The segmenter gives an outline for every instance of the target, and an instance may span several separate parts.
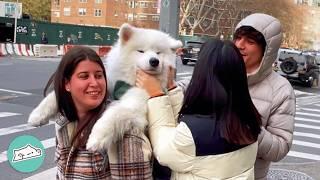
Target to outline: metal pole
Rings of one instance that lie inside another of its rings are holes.
[[[174,38],[178,39],[179,37],[179,22],[180,4],[180,0],[158,0],[158,1],[160,5],[160,16],[159,29],[164,32],[167,33]],[[175,80],[176,78],[176,72],[178,71],[175,71]],[[177,60],[176,62],[176,68],[177,66]]]
[[[173,37],[178,39],[179,23],[180,4],[180,0],[159,0],[160,2],[160,19],[159,28],[160,30],[169,34]]]
[[[17,0],[15,4],[15,16],[14,31],[14,43],[16,43],[16,37],[17,25],[17,21],[18,11],[17,13],[18,7],[18,0]]]

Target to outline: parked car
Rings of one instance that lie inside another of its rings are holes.
[[[310,87],[311,87],[315,84],[317,84],[319,77],[319,65],[316,60],[315,56],[314,56],[297,51],[292,51],[280,50],[279,53],[278,59],[274,68],[274,70],[278,71],[279,74],[285,77],[289,80],[297,80],[301,82]]]
[[[182,64],[186,65],[189,62],[196,62],[198,59],[198,55],[200,51],[201,45],[202,47],[203,42],[199,41],[187,41],[184,46],[182,52],[183,52],[181,56]]]

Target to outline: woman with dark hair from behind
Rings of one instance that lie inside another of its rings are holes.
[[[183,98],[183,94],[180,87],[176,87],[173,78],[169,78],[169,85],[168,89],[172,89],[166,94],[162,91],[158,80],[140,71],[136,74],[138,75],[137,85],[145,89],[149,93],[151,97],[148,102],[149,135],[155,156],[161,165],[168,166],[172,171],[171,179],[254,179],[254,164],[257,152],[257,139],[260,132],[261,121],[260,116],[252,102],[249,93],[245,65],[239,51],[232,42],[213,39],[205,43],[201,49],[198,62],[195,66],[192,78]],[[152,94],[158,94],[153,98]],[[161,92],[163,96],[158,96]]]

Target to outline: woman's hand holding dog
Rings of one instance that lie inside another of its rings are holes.
[[[164,95],[164,93],[161,87],[160,81],[156,78],[153,76],[146,73],[141,70],[137,70],[137,73],[136,86],[140,88],[145,89],[152,99],[152,97],[155,97]]]
[[[176,87],[175,78],[176,73],[176,69],[170,66],[168,72],[168,78],[167,89],[170,90],[174,89]]]

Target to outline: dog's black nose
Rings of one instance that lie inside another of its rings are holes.
[[[156,58],[152,58],[149,60],[149,64],[153,67],[157,67],[159,64],[159,60]]]

